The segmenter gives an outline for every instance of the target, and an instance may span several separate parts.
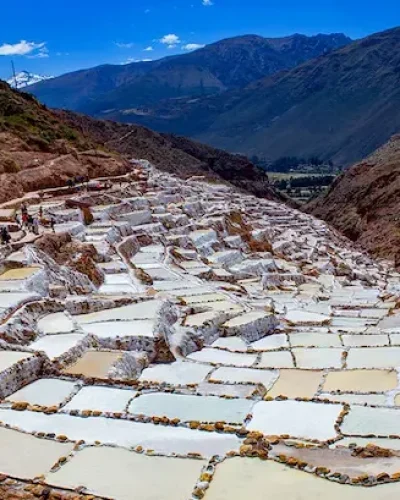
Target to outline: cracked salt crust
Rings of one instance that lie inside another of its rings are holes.
[[[323,441],[335,438],[337,434],[334,428],[335,423],[343,408],[342,405],[332,404],[328,405],[309,402],[287,401],[271,401],[267,402],[257,402],[253,408],[253,417],[246,427],[251,431],[258,431],[262,432],[266,435],[288,435],[293,437]]]
[[[241,424],[245,419],[248,413],[250,413],[253,402],[245,399],[235,399],[229,400],[211,396],[198,396],[171,394],[154,393],[141,395],[133,400],[130,404],[128,410],[130,413],[138,415],[167,417],[171,419],[178,418],[182,421],[197,421],[207,423],[224,421],[233,424]]]
[[[105,496],[122,500],[132,500],[132,493],[137,500],[153,500],[157,499],[170,500],[186,500],[190,497],[196,480],[200,477],[201,469],[206,463],[205,461],[160,457],[150,457],[121,449],[105,448],[86,448],[81,451],[70,461],[56,472],[47,474],[46,480],[50,485],[73,489],[83,485],[91,494]],[[145,480],[152,478],[157,470],[157,480]]]

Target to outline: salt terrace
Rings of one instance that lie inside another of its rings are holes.
[[[399,276],[388,261],[374,261],[322,222],[282,204],[242,194],[225,185],[207,184],[197,177],[185,181],[155,170],[147,161],[132,162],[132,173],[113,182],[110,190],[100,193],[76,192],[72,201],[90,206],[90,220],[61,193],[28,197],[29,209],[36,213],[39,207],[56,218],[55,234],[70,233],[73,242],[91,244],[96,256],[97,282],[73,267],[60,265],[17,232],[13,233],[13,250],[2,248],[0,272],[0,484],[21,495],[33,493],[44,498],[105,498],[147,500],[156,498],[168,500],[265,498],[311,500],[324,498],[400,498],[400,296]]]

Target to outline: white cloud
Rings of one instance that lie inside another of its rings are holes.
[[[129,43],[115,42],[115,45],[120,48],[127,49],[129,49],[133,47],[134,45],[134,43]]]
[[[45,44],[43,41],[42,43],[28,42],[26,40],[22,40],[18,43],[14,44],[9,44],[5,43],[0,46],[0,56],[12,56],[17,55],[22,56],[30,54],[33,52],[38,51],[45,49]],[[39,56],[42,57],[47,57],[45,56]],[[47,54],[47,48],[46,51]]]
[[[205,45],[204,44],[190,43],[183,46],[182,45],[182,50],[185,50],[190,51],[199,49],[205,47]]]
[[[145,48],[144,51],[149,52],[153,51],[155,49],[151,46],[149,46]]]
[[[49,57],[49,53],[48,49],[44,46],[45,47],[40,48],[38,52],[31,55],[27,55],[27,58],[33,59],[42,58],[47,58]]]
[[[177,35],[175,34],[169,34],[164,36],[158,41],[163,44],[168,46],[168,48],[172,48],[176,47],[176,45],[181,43],[181,41]]]
[[[213,1],[211,0],[202,0],[202,5],[205,6],[211,6],[213,5]]]

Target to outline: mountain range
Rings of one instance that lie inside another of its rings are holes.
[[[105,66],[68,74],[30,87],[30,91],[50,106],[77,110],[97,117],[148,126],[159,131],[184,135],[217,147],[249,156],[256,155],[272,160],[284,156],[318,156],[346,166],[363,158],[382,145],[400,129],[400,107],[392,104],[400,101],[400,27],[354,41],[341,34],[307,37],[299,35],[278,39],[268,39],[251,35],[221,41],[191,53],[151,62],[136,63],[124,66]]]

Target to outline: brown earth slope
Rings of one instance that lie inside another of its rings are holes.
[[[400,134],[392,138],[389,142],[365,160],[355,165],[341,175],[331,187],[327,194],[315,200],[306,206],[305,210],[327,221],[351,239],[358,242],[376,256],[394,258],[400,266]]]
[[[208,179],[220,181],[224,179],[261,196],[274,197],[265,174],[246,159],[182,139],[163,136],[144,128],[96,120],[71,113],[57,112],[49,110],[30,95],[12,90],[6,83],[0,81],[0,203],[19,197],[28,192],[65,185],[68,179],[81,175],[93,177],[120,175],[129,171],[132,167],[128,159],[135,158],[143,158],[155,163],[159,167],[182,176],[206,175]]]

